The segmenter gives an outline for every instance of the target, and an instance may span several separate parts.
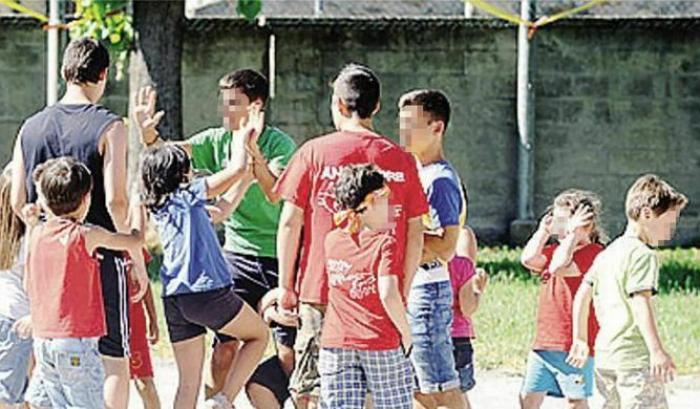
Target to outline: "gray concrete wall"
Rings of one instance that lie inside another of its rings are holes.
[[[690,196],[691,202],[680,223],[678,243],[700,243],[700,208],[693,199],[700,196],[700,185],[694,178],[700,169],[700,126],[690,119],[700,110],[700,32],[691,28],[673,27],[637,28],[613,23],[590,26],[558,26],[537,33],[536,70],[536,135],[535,210],[540,213],[558,192],[572,186],[599,192],[606,206],[605,225],[614,237],[622,229],[624,192],[638,174],[657,172]],[[505,242],[516,207],[515,71],[516,52],[515,29],[458,26],[387,25],[378,27],[311,26],[276,27],[276,97],[270,102],[269,119],[301,142],[331,129],[329,81],[342,65],[352,61],[366,63],[376,70],[383,82],[382,109],[375,124],[379,131],[395,139],[398,132],[396,100],[405,91],[420,87],[442,88],[450,96],[454,112],[447,136],[446,156],[456,165],[471,191],[470,222],[485,242]],[[267,34],[263,32],[220,23],[207,30],[188,33],[184,49],[183,74],[184,129],[187,135],[219,123],[216,80],[231,69],[246,67],[267,70]],[[11,140],[22,118],[42,106],[44,52],[41,32],[19,27],[0,30],[0,158],[9,158]],[[111,84],[106,104],[119,112],[126,113],[126,82]],[[22,43],[31,51],[28,55],[18,52]]]

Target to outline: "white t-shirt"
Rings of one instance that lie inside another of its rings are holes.
[[[29,314],[29,302],[23,286],[24,270],[26,250],[26,242],[23,240],[16,262],[12,269],[8,270],[0,271],[0,294],[3,294],[0,298],[0,316],[15,320],[23,317]]]

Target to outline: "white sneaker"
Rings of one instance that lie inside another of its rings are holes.
[[[233,409],[233,404],[228,400],[224,394],[219,393],[210,398],[205,401],[203,405],[204,409]]]

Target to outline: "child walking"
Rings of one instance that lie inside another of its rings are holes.
[[[566,362],[567,353],[572,344],[572,323],[571,319],[573,299],[586,273],[596,257],[603,249],[599,218],[601,211],[601,203],[594,193],[572,189],[563,192],[556,197],[551,208],[542,219],[538,229],[528,242],[521,256],[521,263],[541,279],[536,326],[536,332],[533,348],[529,355],[525,378],[521,394],[521,407],[525,409],[538,409],[546,396],[566,398],[570,408],[584,409],[588,407],[586,400],[592,396],[594,380],[592,350],[581,368],[573,367]],[[591,336],[585,341],[592,345],[598,327],[593,313],[587,323]],[[557,240],[551,244],[547,244],[553,237]]]
[[[32,341],[29,337],[31,331],[24,331],[28,328],[29,304],[23,285],[24,271],[25,226],[22,221],[11,209],[10,194],[11,183],[10,174],[10,169],[8,165],[0,177],[0,409],[8,409],[18,407],[24,402],[24,393],[28,383],[28,374],[31,355]]]
[[[321,406],[330,409],[360,409],[364,407],[367,392],[371,393],[374,409],[412,409],[412,374],[410,361],[407,357],[411,347],[411,336],[399,286],[403,276],[403,266],[397,254],[396,240],[391,234],[392,218],[390,214],[389,193],[384,177],[371,165],[351,165],[342,171],[335,193],[337,202],[342,210],[335,218],[343,226],[329,233],[325,241],[325,260],[329,283],[328,304],[321,339],[321,348],[318,368],[321,378]]]
[[[585,339],[590,338],[586,324],[592,299],[600,325],[600,330],[595,341],[596,353],[596,383],[605,401],[603,408],[610,409],[625,408],[664,409],[668,407],[663,383],[672,380],[675,373],[675,366],[672,359],[663,346],[659,334],[651,298],[658,292],[659,262],[653,248],[665,243],[671,239],[681,211],[687,204],[688,199],[656,175],[646,175],[638,178],[627,193],[625,209],[628,223],[624,234],[616,239],[598,257],[585,278],[585,283],[577,293],[573,310],[573,322],[574,344],[570,353],[569,362],[577,368],[585,365],[589,347]]]
[[[165,145],[146,150],[141,163],[141,175],[143,186],[143,199],[153,218],[163,245],[163,261],[160,272],[163,285],[163,299],[166,319],[179,373],[179,382],[174,408],[194,408],[200,391],[205,353],[205,334],[207,329],[238,339],[243,343],[235,362],[228,374],[223,390],[205,402],[205,406],[212,408],[229,408],[257,365],[266,347],[268,335],[267,327],[254,310],[242,301],[234,292],[230,269],[224,258],[212,222],[223,221],[232,212],[235,193],[228,190],[246,175],[246,157],[232,157],[225,169],[208,177],[191,180],[192,175],[189,156],[182,148],[175,145]],[[207,201],[227,192],[208,210]],[[250,113],[259,120],[251,119],[251,124],[259,124],[263,115]],[[253,130],[249,127],[240,127],[247,138]]]
[[[141,251],[143,239],[143,217],[141,211],[132,212],[132,231],[128,234],[112,233],[103,228],[83,223],[91,204],[92,175],[85,165],[67,156],[49,160],[38,166],[33,175],[38,191],[39,204],[47,216],[47,220],[33,228],[29,234],[26,286],[30,305],[32,329],[34,337],[34,353],[38,367],[32,377],[26,400],[35,407],[58,407],[104,408],[103,390],[105,378],[103,364],[98,349],[98,339],[107,332],[98,260],[95,255],[98,248],[129,252],[134,262],[133,273],[140,289],[135,299],[142,297],[147,288],[147,277]]]

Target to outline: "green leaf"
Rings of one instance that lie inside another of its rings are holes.
[[[238,0],[237,6],[236,10],[238,14],[244,17],[249,21],[253,21],[257,16],[260,12],[262,8],[262,0]]]

